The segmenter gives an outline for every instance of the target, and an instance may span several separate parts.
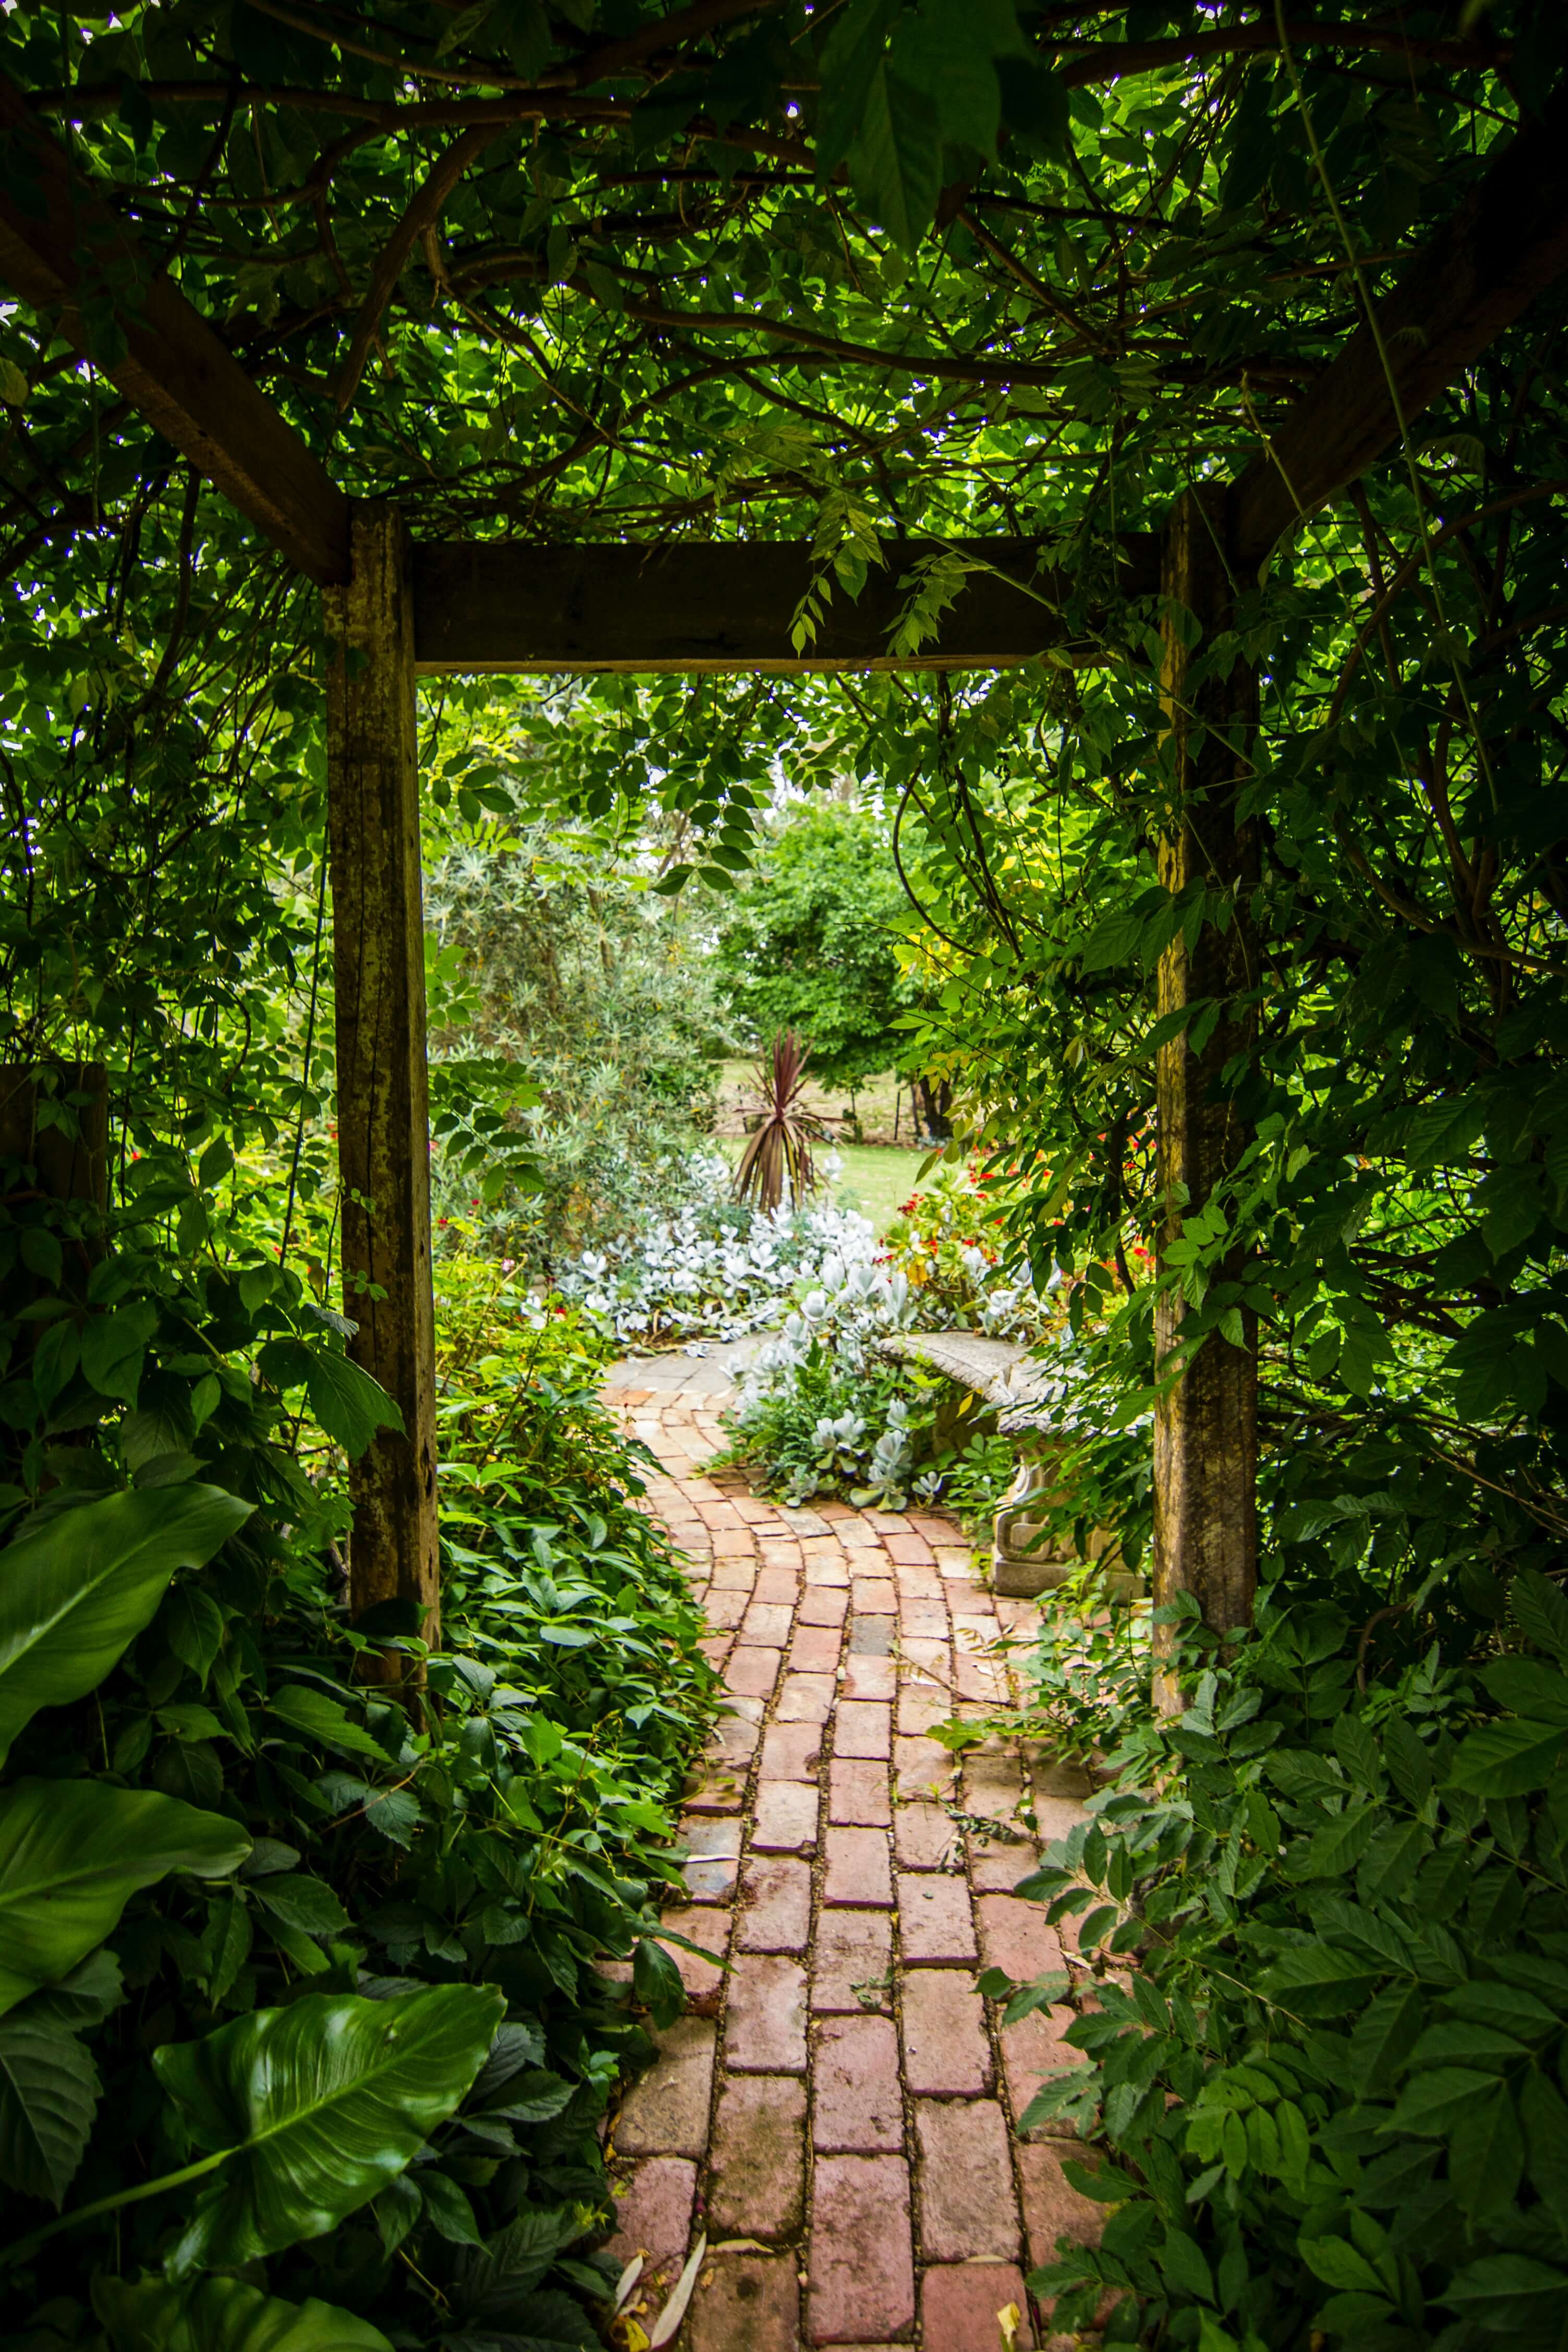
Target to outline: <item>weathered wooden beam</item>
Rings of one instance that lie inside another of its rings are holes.
[[[1180,1237],[1183,1217],[1198,1213],[1238,1160],[1247,1137],[1226,1066],[1245,1061],[1255,1034],[1256,946],[1247,902],[1257,877],[1255,827],[1237,819],[1237,794],[1248,776],[1258,716],[1257,673],[1238,661],[1223,676],[1203,669],[1212,637],[1228,624],[1233,559],[1226,489],[1215,485],[1184,496],[1172,513],[1165,539],[1164,592],[1203,625],[1196,646],[1187,649],[1173,604],[1163,625],[1162,698],[1168,748],[1173,759],[1173,803],[1160,855],[1161,879],[1173,894],[1198,881],[1230,898],[1228,919],[1204,923],[1190,950],[1180,932],[1160,960],[1158,1013],[1218,1005],[1218,1014],[1201,1046],[1184,1030],[1160,1049],[1156,1078],[1158,1163],[1162,1202],[1161,1256]],[[1250,1622],[1257,1575],[1257,1364],[1255,1317],[1242,1309],[1243,1346],[1211,1330],[1169,1380],[1188,1307],[1179,1289],[1163,1289],[1156,1301],[1156,1365],[1163,1382],[1155,1417],[1152,1570],[1156,1608],[1193,1594],[1208,1626],[1223,1634]],[[1170,1656],[1174,1628],[1156,1626],[1156,1656]],[[1243,1269],[1235,1259],[1222,1269],[1222,1279],[1238,1282]],[[1156,1684],[1163,1704],[1175,1703],[1168,1676]]]
[[[1003,539],[889,542],[886,566],[871,570],[858,599],[834,589],[810,647],[797,653],[790,637],[795,614],[813,579],[811,551],[806,542],[678,542],[663,546],[543,546],[516,541],[420,544],[414,553],[415,656],[420,673],[809,672],[993,668],[1025,663],[1048,648],[1087,664],[1103,656],[1091,634],[1069,631],[1058,610],[1075,584],[1058,574],[1037,573],[1037,541]],[[961,554],[976,565],[941,619],[936,640],[913,656],[894,658],[888,643],[912,591],[904,584],[920,559],[939,552]],[[1121,533],[1116,590],[1124,597],[1152,595],[1159,586],[1159,539],[1153,532]]]
[[[343,1308],[360,1326],[350,1352],[401,1408],[405,1433],[383,1433],[352,1467],[353,1524],[349,1576],[353,1616],[384,1601],[413,1601],[423,1613],[426,1639],[437,1639],[439,1618],[428,1108],[415,675],[407,540],[398,509],[363,502],[353,510],[349,584],[329,595],[328,794],[337,1051],[337,1094]],[[385,1679],[397,1679],[403,1665],[397,1654],[384,1654]]]
[[[1236,486],[1234,519],[1237,564],[1254,570],[1287,529],[1347,488],[1398,439],[1400,430],[1454,382],[1568,265],[1568,94],[1566,88],[1550,101],[1541,118],[1510,139],[1448,223],[1407,263],[1393,290],[1376,306],[1377,336],[1363,323],[1310,391],[1296,403]]]
[[[349,502],[294,429],[260,391],[205,320],[158,269],[139,238],[91,194],[11,82],[0,76],[0,133],[7,146],[5,185],[0,189],[0,276],[32,309],[58,315],[60,332],[85,354],[102,350],[109,310],[124,344],[123,355],[100,359],[101,371],[142,414],[309,576],[322,585],[343,582],[348,572]],[[84,313],[102,314],[97,336],[90,335]]]

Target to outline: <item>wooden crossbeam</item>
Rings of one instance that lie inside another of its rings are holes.
[[[1091,635],[1069,632],[1058,610],[1074,584],[1059,574],[1037,572],[1037,544],[1024,539],[889,542],[886,566],[872,569],[857,600],[836,589],[828,597],[813,643],[797,652],[791,627],[812,579],[811,550],[805,542],[678,542],[664,546],[540,546],[521,542],[425,543],[416,548],[413,593],[416,665],[422,673],[762,672],[778,673],[994,668],[1023,663],[1048,649],[1085,664],[1103,656]],[[907,583],[921,556],[958,553],[974,565],[940,621],[935,640],[912,656],[895,657],[888,644],[912,592]],[[1121,533],[1117,588],[1126,597],[1155,594],[1161,572],[1158,534]]]
[[[1411,258],[1390,294],[1375,307],[1376,334],[1365,324],[1349,340],[1321,379],[1289,410],[1262,455],[1236,484],[1232,513],[1237,557],[1249,566],[1261,562],[1284,531],[1351,485],[1396,441],[1400,431],[1463,373],[1568,265],[1568,91],[1567,87],[1548,104],[1541,119],[1509,142],[1453,218]]]
[[[62,152],[42,130],[16,85],[0,76],[0,135],[8,143],[6,187],[0,191],[0,278],[43,313],[58,312],[61,332],[86,355],[93,349],[83,310],[111,312],[126,349],[101,371],[148,420],[279,547],[296,567],[320,584],[340,584],[348,578],[350,502],[290,425],[253,382],[211,326],[163,275],[139,238],[89,191]]]

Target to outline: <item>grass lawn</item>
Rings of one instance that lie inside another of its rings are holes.
[[[820,1151],[836,1150],[843,1163],[834,1197],[843,1205],[858,1209],[870,1220],[879,1235],[913,1189],[916,1173],[928,1154],[922,1150],[907,1150],[902,1148],[836,1144],[818,1148]],[[738,1161],[743,1142],[738,1138],[716,1138],[713,1141],[733,1166]]]
[[[836,1147],[844,1163],[835,1196],[841,1203],[859,1209],[881,1233],[914,1187],[914,1178],[927,1152],[891,1147],[856,1146],[846,1144]]]

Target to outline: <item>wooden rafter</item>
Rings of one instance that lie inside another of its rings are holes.
[[[278,545],[298,569],[321,585],[340,584],[348,578],[350,502],[301,438],[260,390],[209,324],[159,269],[142,241],[86,188],[64,152],[43,132],[21,92],[0,76],[0,134],[8,145],[6,184],[0,192],[0,278],[43,314],[58,313],[61,333],[86,355],[94,348],[86,319],[100,283],[112,282],[114,320],[125,350],[101,371],[150,422]]]

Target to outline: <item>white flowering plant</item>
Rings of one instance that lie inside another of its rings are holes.
[[[1061,1319],[1057,1300],[1037,1297],[1025,1269],[1003,1267],[993,1220],[973,1172],[943,1171],[928,1196],[907,1204],[882,1247],[859,1234],[823,1258],[815,1281],[799,1285],[790,1307],[747,1369],[729,1420],[736,1458],[773,1488],[800,1502],[825,1492],[898,1509],[910,1499],[956,1499],[976,1517],[987,1499],[974,1492],[978,1464],[934,1458],[930,1439],[941,1382],[913,1364],[888,1360],[881,1342],[900,1331],[968,1328],[1007,1339],[1037,1339]],[[1010,1447],[993,1447],[984,1459],[987,1493],[1010,1475]]]
[[[635,1348],[662,1347],[702,1338],[733,1339],[775,1328],[791,1314],[797,1293],[823,1283],[825,1267],[872,1262],[877,1248],[873,1230],[865,1218],[816,1195],[765,1212],[732,1198],[731,1168],[718,1153],[696,1153],[687,1162],[684,1195],[674,1206],[647,1213],[620,1236],[568,1259],[555,1269],[555,1286],[563,1297],[579,1305],[606,1335]],[[837,1155],[828,1154],[822,1166],[829,1183],[838,1173]]]

